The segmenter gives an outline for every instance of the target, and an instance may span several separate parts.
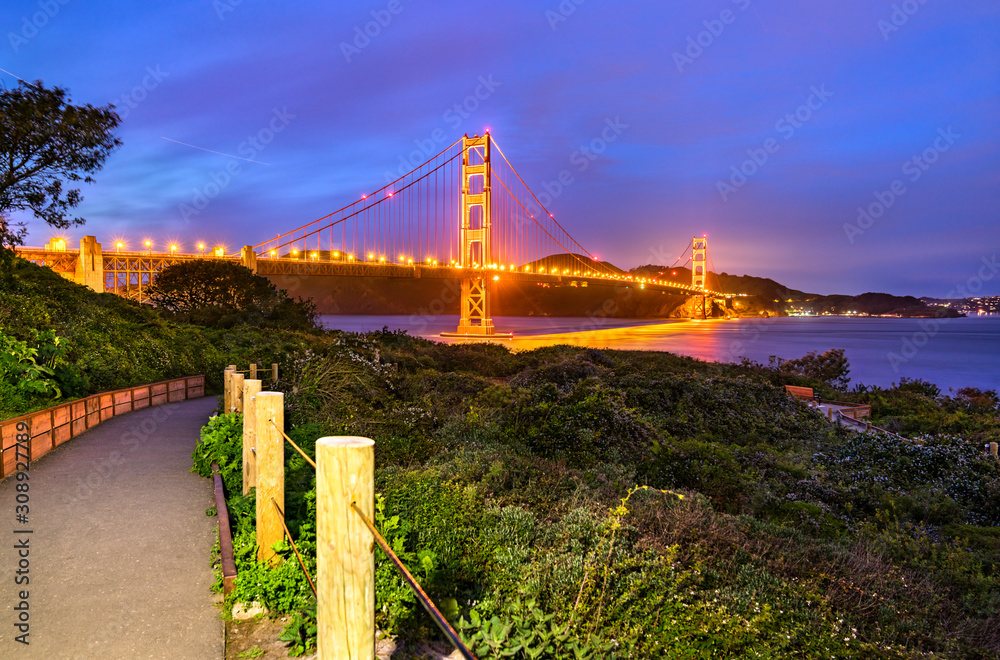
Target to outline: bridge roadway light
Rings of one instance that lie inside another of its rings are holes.
[[[170,245],[170,250],[171,254],[173,254],[177,252],[178,246],[176,245]]]
[[[147,249],[149,254],[151,255],[151,250],[152,244],[150,240],[146,240],[145,239],[144,244]]]
[[[354,259],[354,255],[353,254],[349,254],[348,256],[348,260],[351,261],[355,260]]]
[[[120,252],[121,248],[125,247],[124,246],[124,243],[120,241],[119,240],[116,244],[116,252]]]
[[[204,256],[205,252],[205,244],[203,243],[198,243],[197,247],[201,252]]]
[[[374,255],[371,253],[367,254],[368,260],[372,260],[374,259]]]

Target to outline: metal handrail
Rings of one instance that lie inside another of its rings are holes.
[[[361,511],[356,502],[352,502],[351,506],[372,533],[377,543],[390,559],[422,605],[448,639],[466,660],[477,660],[461,640],[458,634],[439,611],[402,562],[395,554],[369,518]]]

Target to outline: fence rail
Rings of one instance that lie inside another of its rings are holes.
[[[275,563],[281,560],[271,549],[275,542],[287,538],[312,590],[317,595],[318,651],[320,660],[344,657],[369,657],[363,649],[374,648],[374,544],[379,545],[435,622],[465,660],[475,660],[474,656],[374,526],[374,442],[366,438],[322,438],[317,440],[315,461],[284,432],[284,402],[282,392],[262,392],[260,379],[247,379],[235,364],[224,371],[225,411],[243,413],[244,495],[253,487],[256,491],[257,560]],[[317,574],[313,580],[284,520],[284,445],[286,441],[317,473]],[[276,377],[277,365],[272,366]]]
[[[205,375],[196,375],[95,394],[6,420],[0,421],[0,480],[14,472],[18,458],[17,435],[27,433],[30,437],[28,442],[29,452],[28,460],[33,461],[81,433],[115,416],[148,407],[204,396],[205,388]],[[21,458],[25,458],[22,449]]]

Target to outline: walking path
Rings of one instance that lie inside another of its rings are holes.
[[[145,409],[113,418],[54,450],[30,466],[30,512],[27,526],[16,523],[16,475],[0,484],[0,658],[135,660],[145,659],[214,660],[224,657],[223,624],[210,589],[213,577],[208,557],[216,536],[216,520],[204,514],[214,503],[212,482],[190,472],[192,454],[201,428],[217,403],[213,396]],[[16,641],[21,591],[27,591],[30,630],[28,647]],[[28,585],[15,585],[21,553],[28,552]],[[26,541],[30,549],[14,549]]]

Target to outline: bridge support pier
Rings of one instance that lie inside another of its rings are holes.
[[[246,245],[241,249],[241,257],[242,265],[248,268],[255,274],[257,274],[257,256],[253,249],[253,246]]]
[[[84,236],[80,243],[80,251],[73,278],[76,283],[86,286],[99,293],[105,292],[105,286],[104,267],[101,244],[97,242],[95,236]]]

